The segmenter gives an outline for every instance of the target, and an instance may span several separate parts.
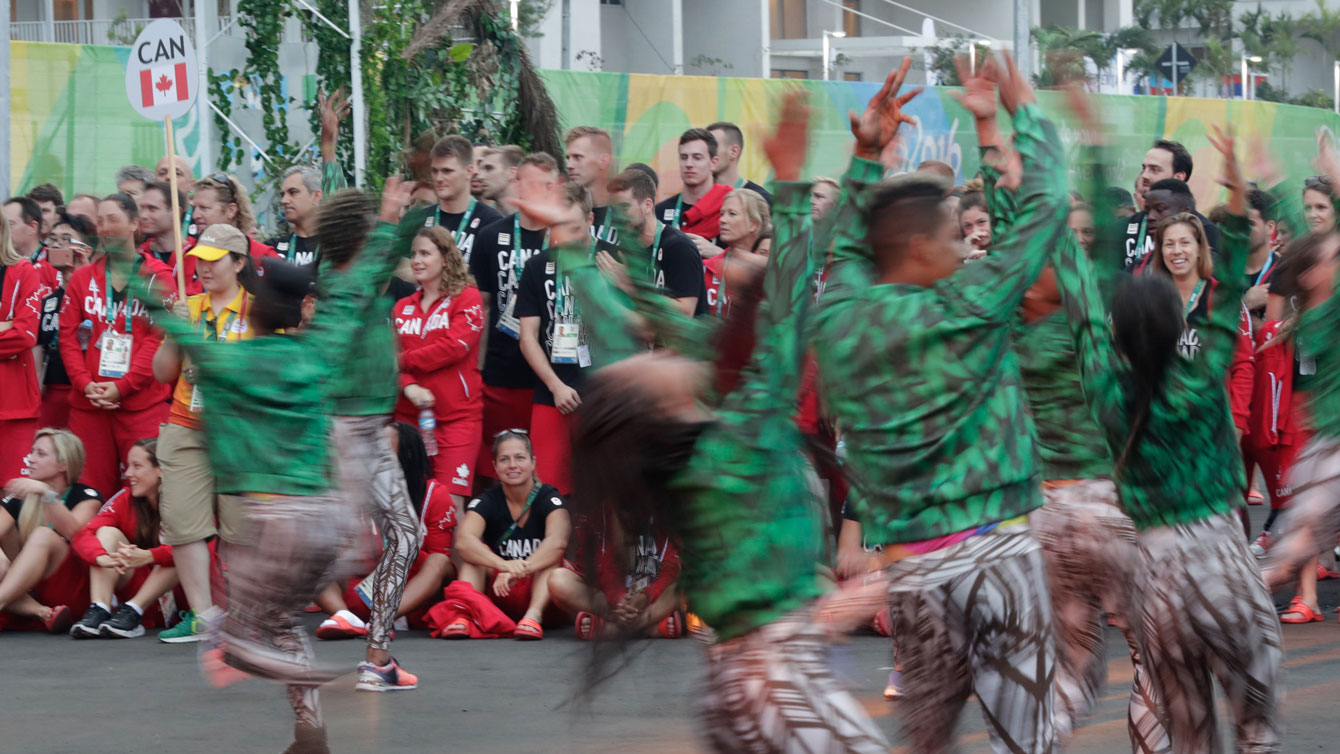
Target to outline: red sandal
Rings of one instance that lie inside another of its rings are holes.
[[[1324,621],[1324,616],[1304,603],[1302,597],[1295,597],[1280,618],[1281,623],[1298,624]]]
[[[517,623],[514,638],[518,640],[527,641],[541,640],[544,633],[542,627],[537,621],[528,618],[524,618]]]
[[[589,641],[594,639],[602,633],[604,628],[604,619],[593,613],[585,611],[577,612],[575,619],[575,629],[577,637],[582,640]]]
[[[464,639],[468,639],[470,635],[469,627],[467,623],[463,621],[459,621],[446,626],[441,633],[440,638],[453,640]]]
[[[679,638],[685,633],[685,623],[683,614],[680,611],[676,610],[659,622],[657,630],[660,637],[668,639],[674,639]]]

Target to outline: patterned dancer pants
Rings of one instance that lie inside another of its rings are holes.
[[[338,455],[338,469],[342,495],[354,506],[362,505],[375,522],[383,537],[384,549],[376,568],[360,585],[359,591],[370,588],[370,619],[368,623],[367,642],[372,649],[385,650],[389,645],[389,637],[407,580],[408,570],[416,559],[422,539],[420,525],[409,498],[403,472],[386,436],[389,417],[382,415],[368,416],[334,416],[334,438]]]
[[[1290,472],[1289,483],[1293,491],[1291,503],[1277,525],[1278,536],[1270,550],[1270,567],[1267,572],[1269,584],[1278,587],[1291,580],[1302,565],[1325,549],[1335,546],[1340,533],[1340,439],[1318,436],[1304,447]]]
[[[1055,736],[1053,717],[1054,647],[1050,606],[1042,555],[1036,539],[1026,525],[976,536],[944,549],[896,561],[884,569],[890,585],[889,599],[904,685],[904,729],[911,739],[911,750],[923,754],[953,751],[955,725],[970,694],[977,694],[995,753],[1046,754],[1053,751]]]
[[[1064,741],[1091,708],[1106,679],[1107,661],[1101,617],[1104,612],[1111,615],[1126,638],[1134,667],[1134,681],[1129,701],[1128,728],[1135,754],[1165,754],[1172,749],[1167,733],[1160,721],[1154,691],[1141,657],[1132,623],[1135,619],[1130,602],[1130,590],[1139,555],[1135,530],[1129,517],[1118,506],[1117,489],[1111,480],[1099,479],[1044,484],[1045,505],[1030,515],[1030,524],[1042,547],[1047,573],[1057,645],[1055,720],[1057,740]]]
[[[1150,675],[1163,706],[1175,753],[1220,752],[1211,672],[1220,681],[1234,716],[1238,752],[1251,753],[1280,751],[1279,703],[1282,644],[1279,621],[1259,571],[1244,542],[1236,514],[1225,514],[1195,523],[1149,529],[1138,534],[1145,561],[1137,573],[1135,597],[1142,619],[1138,630]]]
[[[312,649],[295,616],[314,599],[321,587],[335,579],[337,558],[352,540],[356,517],[339,498],[327,497],[243,497],[249,531],[248,545],[230,545],[228,565],[229,610],[219,637],[225,663],[248,673],[288,684],[288,694],[299,725],[318,728],[322,723],[317,688],[351,669],[314,669]]]
[[[886,740],[860,703],[835,681],[826,663],[827,635],[815,622],[810,607],[789,614],[746,635],[707,647],[707,689],[700,703],[705,730],[714,751],[753,754],[798,754],[883,753],[889,751]]]

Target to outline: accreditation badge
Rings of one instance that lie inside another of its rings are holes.
[[[132,336],[128,334],[119,334],[108,328],[104,333],[102,338],[98,372],[101,377],[115,379],[123,377],[128,373],[131,361],[132,341]]]

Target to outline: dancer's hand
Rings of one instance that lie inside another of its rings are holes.
[[[806,159],[810,113],[806,103],[806,93],[800,89],[785,94],[780,117],[775,133],[763,141],[763,149],[773,167],[776,181],[793,181],[798,180]]]
[[[614,286],[631,295],[632,291],[632,284],[626,269],[622,263],[618,261],[607,251],[599,250],[595,257],[596,266]]]
[[[393,224],[399,222],[410,202],[415,186],[415,182],[403,179],[398,176],[389,176],[384,184],[379,219]]]
[[[882,89],[870,100],[864,113],[858,117],[853,110],[849,112],[852,133],[856,140],[854,156],[873,161],[880,161],[886,147],[894,141],[898,129],[902,123],[914,124],[916,120],[902,112],[902,107],[922,91],[924,87],[917,87],[903,96],[898,95],[911,63],[911,58],[904,58],[900,67],[889,75]]]
[[[320,115],[321,131],[321,151],[323,161],[332,162],[336,159],[336,148],[340,122],[351,112],[351,103],[348,99],[342,86],[328,97],[324,91],[318,92],[318,106]]]
[[[1013,57],[1009,52],[1003,53],[1005,64],[1004,68],[992,65],[986,69],[986,75],[995,79],[1002,104],[1010,115],[1014,115],[1020,107],[1026,104],[1036,102],[1035,93],[1027,78],[1018,69]]]
[[[1217,125],[1211,124],[1211,131],[1208,135],[1212,145],[1220,153],[1224,160],[1223,173],[1216,181],[1230,190],[1227,208],[1233,215],[1244,215],[1246,211],[1246,183],[1235,150],[1235,138],[1231,126],[1226,134]]]
[[[1259,133],[1254,133],[1248,142],[1248,170],[1262,188],[1268,188],[1276,186],[1282,179],[1283,174],[1273,154],[1265,141]]]
[[[588,217],[581,216],[579,208],[574,204],[569,204],[563,184],[555,184],[541,200],[513,200],[514,206],[532,220],[550,229],[550,238],[553,245],[560,246],[589,241],[590,235],[588,224]]]
[[[963,88],[961,92],[955,91],[949,93],[978,121],[995,121],[997,114],[997,94],[993,76],[988,78],[987,71],[995,65],[989,57],[974,72],[970,71],[964,56],[956,56],[954,62]]]

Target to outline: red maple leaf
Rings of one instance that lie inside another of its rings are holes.
[[[172,82],[165,74],[160,76],[160,79],[155,83],[155,88],[161,92],[165,93],[174,86]]]

